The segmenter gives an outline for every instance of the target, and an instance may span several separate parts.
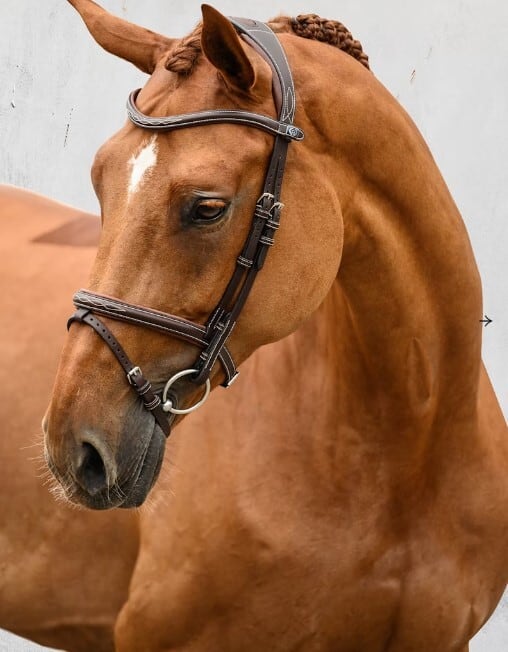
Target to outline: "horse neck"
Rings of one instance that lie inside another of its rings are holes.
[[[328,140],[327,168],[336,188],[342,211],[344,243],[341,265],[334,287],[319,310],[286,344],[297,356],[290,374],[305,388],[299,397],[301,409],[319,417],[312,419],[314,434],[319,423],[335,435],[338,429],[350,429],[383,442],[421,449],[421,442],[453,430],[468,436],[475,415],[480,366],[481,328],[481,287],[468,237],[456,207],[424,141],[410,118],[374,77],[346,58],[341,56],[342,75],[332,92],[327,94],[317,130]],[[341,125],[336,125],[336,115],[342,116]],[[314,106],[306,115],[316,113]],[[325,115],[334,116],[328,123]]]

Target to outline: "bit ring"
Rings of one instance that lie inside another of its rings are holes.
[[[167,396],[169,389],[176,381],[182,377],[193,374],[196,374],[198,370],[194,369],[186,369],[173,375],[166,383],[162,395],[162,408],[164,412],[169,412],[173,414],[188,414],[194,411],[203,405],[207,399],[209,395],[211,387],[209,378],[208,377],[205,383],[205,389],[203,397],[191,407],[183,409],[178,409],[173,407],[173,403]]]

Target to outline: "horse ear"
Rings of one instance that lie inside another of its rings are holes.
[[[172,48],[174,41],[163,36],[114,16],[91,0],[67,0],[71,5],[78,11],[96,42],[109,52],[132,63],[146,73],[151,74],[155,68],[157,62],[162,55]]]
[[[242,90],[247,91],[253,87],[255,80],[255,71],[242,46],[239,36],[230,21],[219,12],[209,5],[203,4],[202,8],[203,22],[201,39],[202,49],[206,57],[219,71],[224,77],[226,82]]]

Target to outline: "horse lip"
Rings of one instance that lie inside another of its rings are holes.
[[[113,508],[120,507],[123,499],[119,497],[118,498],[112,499],[110,495],[106,495],[106,493],[99,493],[93,496],[84,492],[81,489],[77,488],[72,495],[67,497],[70,502],[80,507],[84,507],[98,511],[108,510]]]
[[[139,465],[137,474],[133,477],[129,478],[128,484],[130,488],[125,498],[117,507],[126,508],[132,508],[141,506],[157,479],[161,468],[164,455],[166,437],[159,425],[155,422],[153,432],[149,443],[144,452],[143,458]],[[121,490],[126,491],[123,485]]]

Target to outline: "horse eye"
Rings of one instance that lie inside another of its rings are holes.
[[[218,199],[204,199],[196,203],[193,208],[191,218],[194,223],[211,223],[219,220],[225,213],[228,205],[225,201]]]

